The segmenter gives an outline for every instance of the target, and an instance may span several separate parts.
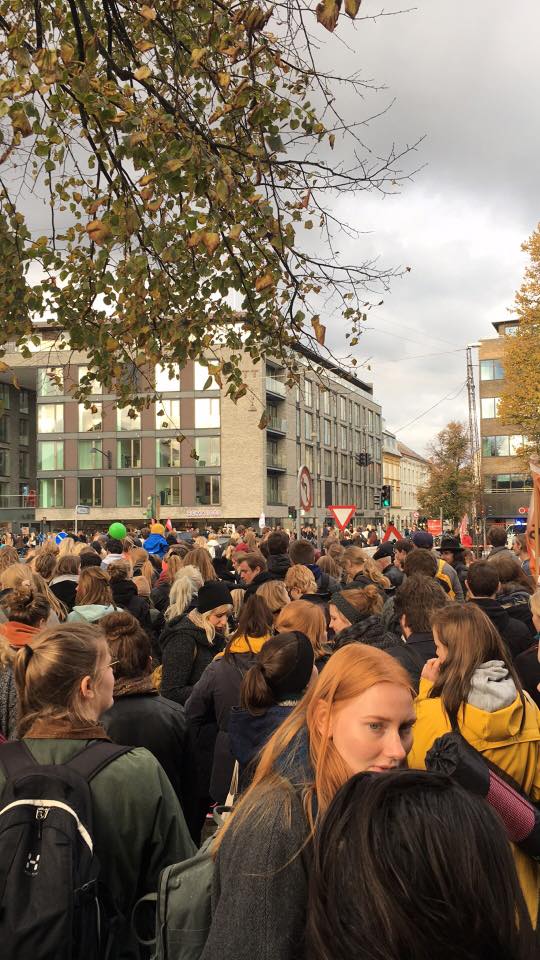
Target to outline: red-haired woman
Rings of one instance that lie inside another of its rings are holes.
[[[201,960],[251,960],[256,957],[296,960],[304,955],[302,947],[313,832],[320,818],[341,786],[354,774],[363,771],[380,772],[402,766],[412,743],[412,730],[415,718],[409,678],[403,667],[384,651],[354,643],[333,655],[316,682],[264,747],[253,781],[219,837],[214,880],[212,925]]]

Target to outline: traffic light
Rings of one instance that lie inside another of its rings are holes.
[[[381,491],[381,505],[383,508],[387,508],[391,507],[391,485],[383,485]]]
[[[370,466],[373,462],[373,458],[368,452],[362,452],[354,456],[358,466]]]
[[[289,519],[296,520],[297,518],[297,510],[296,506],[289,506],[288,509],[288,513]]]

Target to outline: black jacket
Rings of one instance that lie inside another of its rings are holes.
[[[64,604],[68,612],[71,612],[75,604],[76,592],[79,578],[75,575],[61,575],[52,579],[50,586],[52,592],[60,602]]]
[[[267,569],[269,573],[272,573],[275,579],[284,580],[286,574],[291,565],[290,557],[286,554],[280,554],[276,555],[269,555],[267,562]]]
[[[531,637],[535,635],[535,629],[532,620],[532,614],[530,608],[530,595],[519,582],[504,583],[503,591],[497,595],[497,599],[512,618],[522,621],[526,625],[529,630]]]
[[[193,732],[195,748],[201,735],[204,745],[208,744],[208,727],[217,728],[214,750],[211,758],[196,750],[200,772],[199,783],[206,777],[209,785],[209,794],[216,803],[223,804],[227,796],[234,767],[234,758],[230,749],[228,726],[231,709],[239,704],[241,683],[246,671],[256,663],[256,656],[250,652],[231,654],[227,659],[220,657],[211,663],[195,686],[186,704],[186,713]]]
[[[404,573],[393,564],[389,564],[385,569],[382,574],[390,581],[391,587],[397,588],[401,585],[404,579]]]
[[[280,579],[268,571],[263,571],[254,578],[249,585],[245,586],[244,602],[249,597],[255,594],[259,586],[266,582],[273,581]],[[244,585],[241,581],[238,586],[243,587]]]
[[[498,600],[489,598],[475,598],[468,601],[474,603],[484,611],[498,631],[513,659],[530,647],[532,637],[526,623],[521,620],[511,616]]]
[[[194,686],[213,659],[224,647],[224,641],[221,635],[216,634],[213,643],[210,643],[204,630],[196,626],[186,614],[172,620],[167,624],[160,637],[160,644],[162,652],[162,677],[161,692],[163,696],[182,704],[186,702],[190,695]]]
[[[357,642],[383,649],[387,649],[395,644],[395,637],[386,631],[380,616],[372,615],[358,621],[346,628],[340,631],[335,640],[334,649],[337,650],[351,643]]]
[[[161,613],[164,614],[169,605],[169,601],[171,586],[170,582],[166,579],[159,580],[155,587],[151,590],[150,598],[154,607]]]
[[[387,652],[400,662],[408,670],[414,689],[418,693],[421,674],[424,666],[428,660],[436,657],[436,649],[431,632],[411,634],[405,643],[394,640],[394,646],[387,649]]]
[[[111,589],[114,603],[123,610],[132,614],[149,636],[152,634],[152,624],[150,616],[150,610],[149,601],[145,598],[139,595],[136,586],[132,580],[127,580],[115,582],[111,584]]]
[[[101,717],[101,722],[114,742],[135,747],[145,747],[156,757],[166,773],[181,804],[184,804],[184,796],[189,787],[189,783],[185,769],[185,755],[187,723],[183,706],[161,696],[155,690],[132,694],[128,691],[123,695],[115,694],[114,705]]]
[[[538,640],[536,640],[526,651],[519,654],[516,658],[514,664],[524,688],[529,694],[540,709],[540,693],[538,686],[540,683],[540,664],[538,658]]]
[[[277,704],[271,707],[261,715],[253,715],[248,711],[235,706],[231,709],[228,727],[230,748],[233,758],[239,762],[239,785],[240,791],[245,790],[251,781],[255,767],[258,755],[274,732],[289,715],[296,706],[296,702],[291,702],[287,704]]]

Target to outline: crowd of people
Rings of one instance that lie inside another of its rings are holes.
[[[136,939],[130,917],[139,899],[156,892],[163,868],[192,858],[204,842],[210,842],[214,866],[209,930],[199,956],[204,960],[427,960],[431,958],[530,960],[539,955],[540,848],[534,810],[540,799],[540,596],[522,540],[508,548],[503,527],[490,529],[488,556],[478,559],[453,536],[443,537],[438,552],[426,530],[366,549],[330,531],[320,545],[310,534],[295,540],[283,529],[258,532],[240,527],[226,539],[204,530],[180,537],[157,524],[122,537],[61,535],[21,550],[7,544],[0,548],[0,734],[0,935],[15,952],[23,931],[34,930],[39,903],[36,876],[47,868],[34,849],[25,862],[2,824],[24,798],[14,772],[15,744],[24,743],[27,769],[76,768],[83,751],[109,747],[109,754],[88,777],[94,847],[110,907],[111,957],[147,957],[149,950]],[[468,745],[482,769],[502,777],[528,818],[517,827],[494,790],[478,795],[478,777],[452,773],[447,762],[457,738]],[[226,810],[226,822],[213,834],[214,812]],[[17,863],[24,877],[14,897]]]

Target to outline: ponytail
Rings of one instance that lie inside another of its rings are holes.
[[[251,715],[258,716],[264,714],[270,707],[275,705],[276,701],[267,681],[263,666],[259,662],[247,671],[242,681],[240,693],[240,705],[242,709],[247,710]]]

